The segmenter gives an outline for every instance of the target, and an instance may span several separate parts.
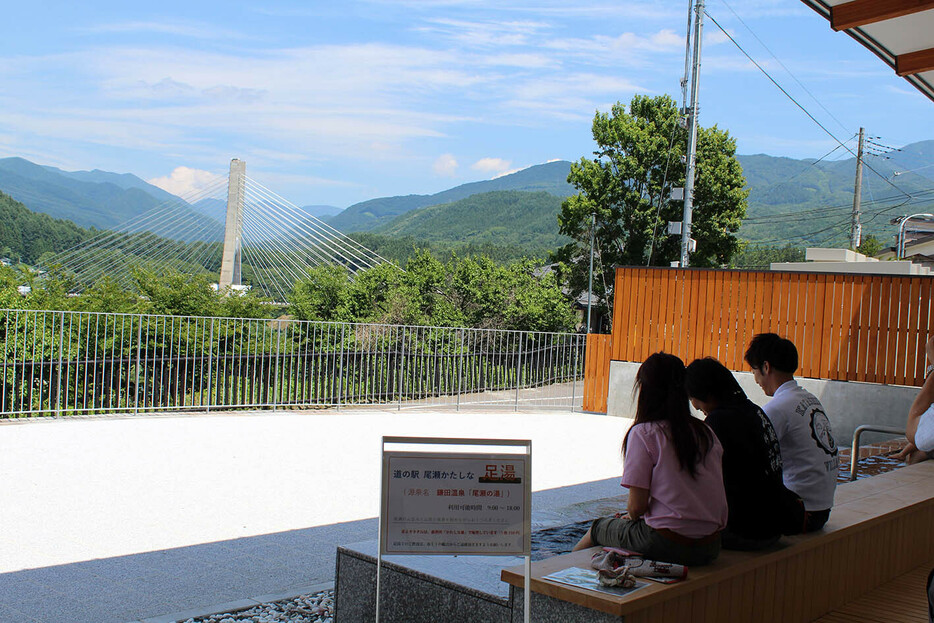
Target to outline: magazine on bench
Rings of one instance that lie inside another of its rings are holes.
[[[604,586],[599,582],[596,570],[576,567],[570,567],[541,577],[544,579],[579,587],[595,591],[619,596],[623,596],[631,593],[647,585],[647,582],[636,580],[635,586],[631,588],[615,587]]]

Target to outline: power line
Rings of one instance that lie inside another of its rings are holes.
[[[819,121],[763,68],[706,10],[705,14],[737,48],[751,62],[791,101],[830,137],[849,152],[855,157],[857,155]],[[874,173],[898,191],[911,198],[911,194],[900,188],[866,163],[864,166]]]

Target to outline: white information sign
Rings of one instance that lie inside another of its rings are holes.
[[[527,538],[530,516],[529,458],[527,454],[482,454],[411,452],[383,452],[383,490],[381,516],[381,554],[463,554],[486,555],[529,555]]]

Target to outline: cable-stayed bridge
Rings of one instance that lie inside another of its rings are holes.
[[[74,278],[76,291],[87,289],[106,277],[126,286],[132,284],[132,271],[136,267],[157,272],[176,270],[183,273],[216,275],[219,288],[255,287],[274,300],[285,301],[295,282],[303,278],[312,266],[336,263],[352,273],[388,261],[246,175],[246,162],[234,158],[231,163],[229,178],[220,177],[199,191],[162,204],[126,222],[104,231],[84,242],[43,262],[44,269],[57,265]]]

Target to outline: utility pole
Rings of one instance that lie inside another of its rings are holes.
[[[696,164],[695,160],[698,125],[698,105],[700,61],[704,7],[704,0],[695,0],[695,13],[693,51],[693,61],[691,83],[691,102],[689,112],[690,117],[687,144],[686,171],[682,228],[680,267],[689,267],[689,255],[690,251],[692,215]]]
[[[864,142],[864,128],[860,127],[859,134],[854,191],[854,196],[850,237],[850,248],[856,250],[859,246],[861,242],[860,206],[861,200],[862,166]]]
[[[590,263],[588,275],[588,290],[587,309],[586,330],[586,334],[591,333],[591,316],[592,294],[592,282],[593,270],[594,248],[595,224],[595,213],[592,214],[590,245]]]

